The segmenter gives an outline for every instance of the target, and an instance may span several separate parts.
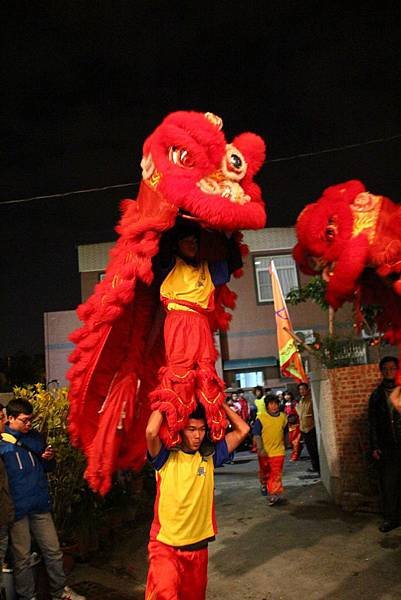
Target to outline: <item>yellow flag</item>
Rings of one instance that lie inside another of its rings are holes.
[[[302,360],[294,339],[289,332],[293,332],[292,326],[279,280],[275,266],[273,261],[271,261],[269,269],[271,277],[277,334],[280,368],[282,375],[293,378],[299,383],[308,381],[303,365]]]

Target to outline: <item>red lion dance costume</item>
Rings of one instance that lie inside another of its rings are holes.
[[[298,243],[294,249],[294,256],[301,269],[308,274],[321,273],[327,283],[326,298],[328,302],[334,309],[338,309],[345,301],[354,301],[357,318],[361,321],[360,307],[364,305],[376,305],[380,307],[376,320],[377,326],[389,342],[401,348],[401,207],[387,198],[371,194],[359,180],[353,180],[327,188],[317,202],[307,205],[298,218],[296,228]],[[401,372],[397,376],[397,383],[401,385]]]
[[[118,469],[139,469],[144,465],[146,453],[145,428],[151,409],[158,408],[166,415],[161,435],[164,443],[171,446],[179,441],[179,431],[198,401],[203,404],[212,438],[216,441],[223,437],[226,421],[221,406],[224,399],[224,384],[218,377],[214,369],[215,349],[207,360],[198,362],[196,351],[190,366],[179,372],[166,362],[165,346],[159,284],[155,280],[153,267],[158,258],[160,244],[179,218],[197,223],[205,233],[208,252],[215,246],[224,258],[224,246],[229,236],[244,253],[239,230],[264,228],[266,216],[260,189],[253,179],[265,159],[265,144],[261,138],[251,133],[241,134],[228,144],[221,129],[222,120],[210,113],[177,112],[169,115],[144,143],[142,163],[143,177],[136,201],[126,200],[122,202],[122,217],[117,229],[119,238],[112,252],[105,278],[96,287],[94,293],[76,312],[84,324],[69,337],[77,346],[71,355],[69,428],[73,443],[84,450],[88,463],[85,475],[91,487],[104,495],[110,489],[112,473]],[[209,348],[213,329],[227,329],[230,316],[223,307],[234,308],[235,296],[226,285],[216,286],[206,317],[202,315],[202,330]]]

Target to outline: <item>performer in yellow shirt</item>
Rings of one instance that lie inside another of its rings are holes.
[[[186,424],[181,433],[182,442],[179,448],[167,449],[160,440],[160,430],[163,420],[163,414],[157,410],[152,412],[146,431],[147,444],[149,457],[156,471],[157,490],[154,511],[154,517],[150,532],[149,553],[149,569],[145,596],[146,600],[182,599],[187,600],[204,600],[207,582],[208,543],[214,539],[217,529],[214,511],[214,466],[221,466],[235,449],[246,437],[250,427],[224,403],[222,407],[233,428],[218,444],[211,443],[207,436],[207,427],[204,408],[199,404],[194,412],[190,414]]]
[[[285,456],[285,438],[284,434],[287,423],[287,418],[285,414],[279,411],[279,401],[275,394],[267,394],[265,398],[266,414],[260,414],[256,420],[253,427],[253,434],[255,443],[257,448],[259,465],[259,477],[261,485],[261,493],[265,496],[269,495],[268,501],[271,506],[278,502],[283,491],[282,480],[282,474]]]
[[[207,261],[199,258],[199,227],[192,224],[183,224],[175,232],[175,251],[171,261],[167,268],[167,274],[161,284],[160,291],[161,301],[167,313],[164,326],[164,337],[166,356],[166,365],[161,371],[160,384],[152,394],[152,409],[159,409],[167,417],[159,433],[167,447],[175,446],[180,440],[179,432],[183,427],[188,416],[196,407],[197,401],[204,406],[207,421],[212,439],[218,441],[224,438],[227,421],[222,406],[225,396],[225,384],[218,376],[215,369],[217,354],[208,317],[214,309],[214,299],[215,285],[222,285],[229,280],[228,260]]]

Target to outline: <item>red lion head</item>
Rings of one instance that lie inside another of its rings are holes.
[[[222,131],[222,120],[210,113],[176,112],[167,116],[145,142],[142,162],[143,178],[136,200],[125,200],[122,204],[122,217],[117,228],[119,237],[112,251],[104,279],[96,287],[93,294],[76,312],[84,324],[69,337],[76,346],[70,357],[70,432],[73,443],[83,448],[88,458],[87,478],[93,488],[105,493],[109,490],[113,469],[142,468],[146,456],[145,429],[150,410],[150,395],[157,385],[159,369],[164,363],[164,344],[160,311],[159,286],[153,267],[163,252],[163,242],[181,217],[197,222],[210,243],[205,243],[206,250],[225,248],[230,241],[240,246],[239,228],[264,228],[266,217],[260,187],[252,180],[265,159],[265,144],[261,138],[251,133],[243,133],[228,144]],[[215,289],[215,310],[210,314],[211,328],[227,328],[230,316],[224,308],[233,308],[235,295],[224,284]]]
[[[257,229],[264,226],[266,217],[260,189],[253,179],[255,173],[259,170],[265,159],[265,144],[260,137],[252,133],[244,133],[236,137],[231,143],[227,143],[223,133],[221,119],[210,113],[185,112],[181,111],[170,114],[145,141],[141,165],[143,170],[143,182],[189,218],[194,218],[205,226],[227,231],[243,228]]]

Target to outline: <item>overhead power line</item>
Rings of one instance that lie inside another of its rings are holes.
[[[130,182],[132,183],[118,184],[100,187],[90,188],[83,189],[60,193],[46,195],[42,195],[18,199],[3,201],[0,202],[0,205],[11,204],[16,204],[28,202],[35,200],[57,198],[61,198],[70,196],[109,190],[113,189],[136,186],[141,182]]]
[[[354,148],[364,146],[390,141],[401,138],[401,134],[396,134],[392,136],[384,138],[378,138],[362,142],[345,145],[326,149],[314,152],[304,153],[299,154],[291,156],[273,159],[269,161],[271,163],[288,161],[300,158],[315,156],[330,153],[337,152]]]
[[[0,205],[20,204],[37,200],[46,199],[61,198],[88,193],[92,193],[114,189],[130,187],[137,187],[140,183],[140,181],[135,182],[111,185],[100,187],[88,188],[66,192],[15,199],[12,200],[0,201]],[[401,133],[388,137],[376,138],[371,140],[329,148],[313,152],[301,153],[289,156],[275,158],[268,161],[270,163],[276,163],[311,157],[325,154],[338,152],[363,146],[386,142],[401,138]]]

